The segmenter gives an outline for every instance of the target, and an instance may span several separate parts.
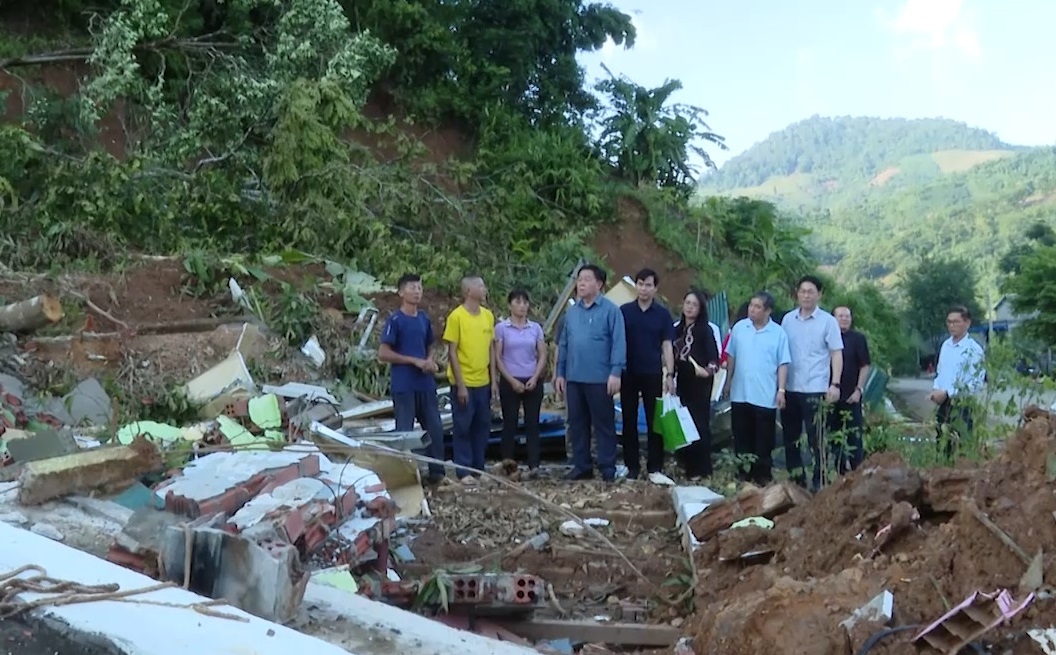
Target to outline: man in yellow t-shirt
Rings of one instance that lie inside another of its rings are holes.
[[[453,431],[453,452],[455,465],[484,470],[486,448],[491,429],[491,361],[495,322],[494,315],[481,304],[486,298],[487,290],[483,280],[477,276],[468,276],[462,279],[461,287],[463,302],[448,315],[442,339],[447,344],[449,365],[446,373],[456,392],[455,401],[452,405]],[[457,476],[464,484],[474,484],[477,478],[465,469],[456,469]]]

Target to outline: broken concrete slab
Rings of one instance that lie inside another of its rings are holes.
[[[890,591],[884,590],[864,605],[853,612],[850,616],[839,624],[849,632],[860,622],[875,623],[886,625],[890,622],[893,616],[893,595]]]
[[[26,390],[25,385],[22,380],[9,374],[0,372],[0,390],[17,398],[21,399],[25,397]]]
[[[671,489],[672,499],[676,515],[676,523],[683,533],[683,547],[686,552],[691,552],[701,545],[693,534],[689,526],[689,520],[711,505],[724,499],[722,495],[705,486],[695,485],[697,486],[676,486]]]
[[[73,417],[68,410],[64,399],[51,396],[41,397],[42,398],[30,397],[25,399],[24,412],[28,418],[36,418],[56,428],[65,425],[74,425]]]
[[[71,496],[65,500],[87,513],[115,522],[123,527],[133,517],[134,511],[115,502],[101,498],[81,496]]]
[[[221,452],[210,454],[193,461],[182,469],[181,474],[163,482],[155,489],[155,493],[169,511],[194,518],[219,512],[233,514],[270,483],[280,484],[301,477],[313,477],[319,473],[319,457],[316,453],[285,450],[276,452],[265,451]]]
[[[160,469],[162,464],[158,449],[144,440],[138,439],[128,446],[103,447],[84,451],[69,455],[26,463],[19,478],[18,500],[24,505],[37,505],[52,499],[124,483],[130,483],[142,475]]]
[[[317,655],[348,655],[348,651],[278,624],[266,621],[232,607],[212,608],[235,619],[193,611],[194,607],[211,601],[207,598],[176,587],[148,592],[132,598],[165,605],[104,600],[88,603],[40,607],[30,612],[30,617],[61,625],[84,640],[104,644],[121,655],[180,655],[195,652],[223,655],[245,654],[249,647],[255,655],[289,655],[292,651]],[[157,584],[155,580],[22,529],[0,524],[0,570],[13,570],[26,565],[42,566],[51,577],[87,585],[117,584],[122,591],[152,588]],[[159,639],[159,626],[164,626],[163,638]],[[180,611],[170,606],[187,608]]]
[[[72,420],[71,425],[109,425],[113,414],[111,399],[99,381],[94,378],[90,378],[80,382],[64,398],[64,403]]]
[[[274,394],[289,399],[304,399],[311,402],[319,401],[323,401],[332,405],[338,405],[338,399],[334,396],[324,387],[294,382],[289,382],[280,386],[268,385],[264,385],[261,390],[266,394]]]
[[[468,653],[487,653],[491,655],[538,655],[534,649],[508,642],[497,641],[463,630],[456,629],[416,614],[311,580],[308,585],[304,597],[304,607],[313,607],[310,620],[305,609],[301,621],[314,623],[317,630],[338,641],[341,646],[359,655],[388,655],[395,652],[404,655],[464,655]]]
[[[9,429],[4,432],[4,439],[7,446],[8,452],[15,462],[23,463],[68,455],[79,451],[76,441],[72,435],[49,428],[33,432],[22,430]]]
[[[189,590],[213,598],[222,598],[236,606],[259,617],[284,623],[294,618],[301,603],[309,577],[302,564],[296,547],[278,540],[264,540],[260,542],[213,527],[214,522],[207,521],[199,526],[197,520],[191,527],[173,526],[166,531],[160,554],[162,579],[183,584],[188,574],[185,568],[188,540],[191,548],[191,569],[189,573]]]

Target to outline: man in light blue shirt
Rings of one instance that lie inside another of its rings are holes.
[[[772,453],[775,443],[777,409],[785,407],[785,385],[788,366],[791,361],[788,339],[784,330],[771,319],[774,300],[768,292],[758,292],[751,299],[748,306],[749,317],[736,323],[732,328],[726,348],[728,374],[724,395],[728,393],[731,403],[731,419],[735,453],[739,456],[750,455],[755,459],[749,467],[739,467],[740,478],[761,485],[767,485],[772,479]]]
[[[596,438],[598,468],[604,481],[615,481],[616,461],[615,410],[613,396],[620,392],[622,374],[626,364],[627,351],[624,318],[619,307],[600,294],[606,280],[606,274],[597,266],[589,264],[581,267],[577,275],[577,301],[566,312],[558,337],[558,351],[554,384],[556,393],[566,395],[568,436],[572,446],[573,468],[567,477],[571,480],[585,480],[593,477],[593,463],[591,455],[591,430]]]
[[[940,449],[944,447],[947,457],[953,458],[955,441],[960,442],[969,438],[973,427],[973,409],[972,396],[982,388],[985,382],[984,353],[982,346],[967,334],[972,321],[969,310],[963,306],[954,306],[947,312],[946,325],[950,336],[941,346],[932,390],[929,394],[929,400],[937,405],[937,438]]]
[[[810,275],[802,277],[797,285],[797,307],[783,317],[782,326],[788,337],[792,362],[789,370],[786,408],[781,413],[786,466],[793,480],[801,486],[806,487],[805,468],[799,439],[805,430],[813,461],[813,491],[820,488],[825,467],[822,448],[829,456],[828,461],[836,465],[839,450],[824,442],[825,422],[819,414],[822,401],[834,403],[840,398],[839,384],[843,368],[843,339],[836,319],[818,306],[823,288],[820,279]]]

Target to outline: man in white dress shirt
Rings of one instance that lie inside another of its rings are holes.
[[[980,391],[985,382],[984,353],[982,346],[967,334],[972,323],[969,310],[963,306],[953,306],[947,312],[946,325],[950,336],[941,346],[932,390],[927,397],[936,405],[937,437],[939,448],[944,447],[947,458],[953,456],[955,442],[961,442],[970,438],[973,425],[973,395]]]

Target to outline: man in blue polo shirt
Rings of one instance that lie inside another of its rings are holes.
[[[638,422],[639,396],[644,404],[646,421],[647,445],[646,470],[653,484],[674,485],[673,481],[663,474],[664,450],[662,437],[652,429],[656,401],[665,391],[672,392],[674,364],[672,344],[676,333],[670,311],[655,301],[659,279],[655,270],[644,268],[634,276],[638,299],[624,304],[620,308],[624,319],[627,350],[627,364],[622,376],[621,386],[622,440],[624,462],[628,470],[629,480],[638,478],[641,470]]]
[[[619,307],[600,294],[606,280],[606,273],[596,265],[586,264],[579,269],[576,280],[577,300],[567,311],[558,335],[558,352],[554,382],[555,392],[566,397],[568,436],[572,446],[573,468],[565,478],[572,480],[587,480],[593,477],[594,464],[591,453],[591,432],[595,436],[599,471],[604,481],[615,482],[616,459],[615,412],[613,398],[620,390],[622,373],[626,362],[626,347],[624,323]]]
[[[431,441],[424,454],[440,461],[444,460],[443,431],[437,399],[435,376],[438,369],[434,359],[434,335],[429,317],[418,308],[423,292],[420,275],[408,273],[398,280],[397,292],[401,302],[400,307],[388,317],[383,329],[378,350],[378,359],[391,365],[390,391],[394,410],[396,431],[412,431],[417,420],[426,431]],[[428,482],[435,485],[444,479],[445,471],[443,464],[430,464]]]
[[[731,403],[731,419],[735,453],[739,456],[749,455],[755,459],[749,467],[740,467],[740,478],[761,486],[772,481],[772,454],[775,444],[777,410],[785,407],[785,382],[791,358],[787,333],[771,317],[774,300],[769,293],[760,291],[753,295],[748,306],[748,318],[737,322],[732,328],[726,349],[728,374],[724,395],[728,393]]]

